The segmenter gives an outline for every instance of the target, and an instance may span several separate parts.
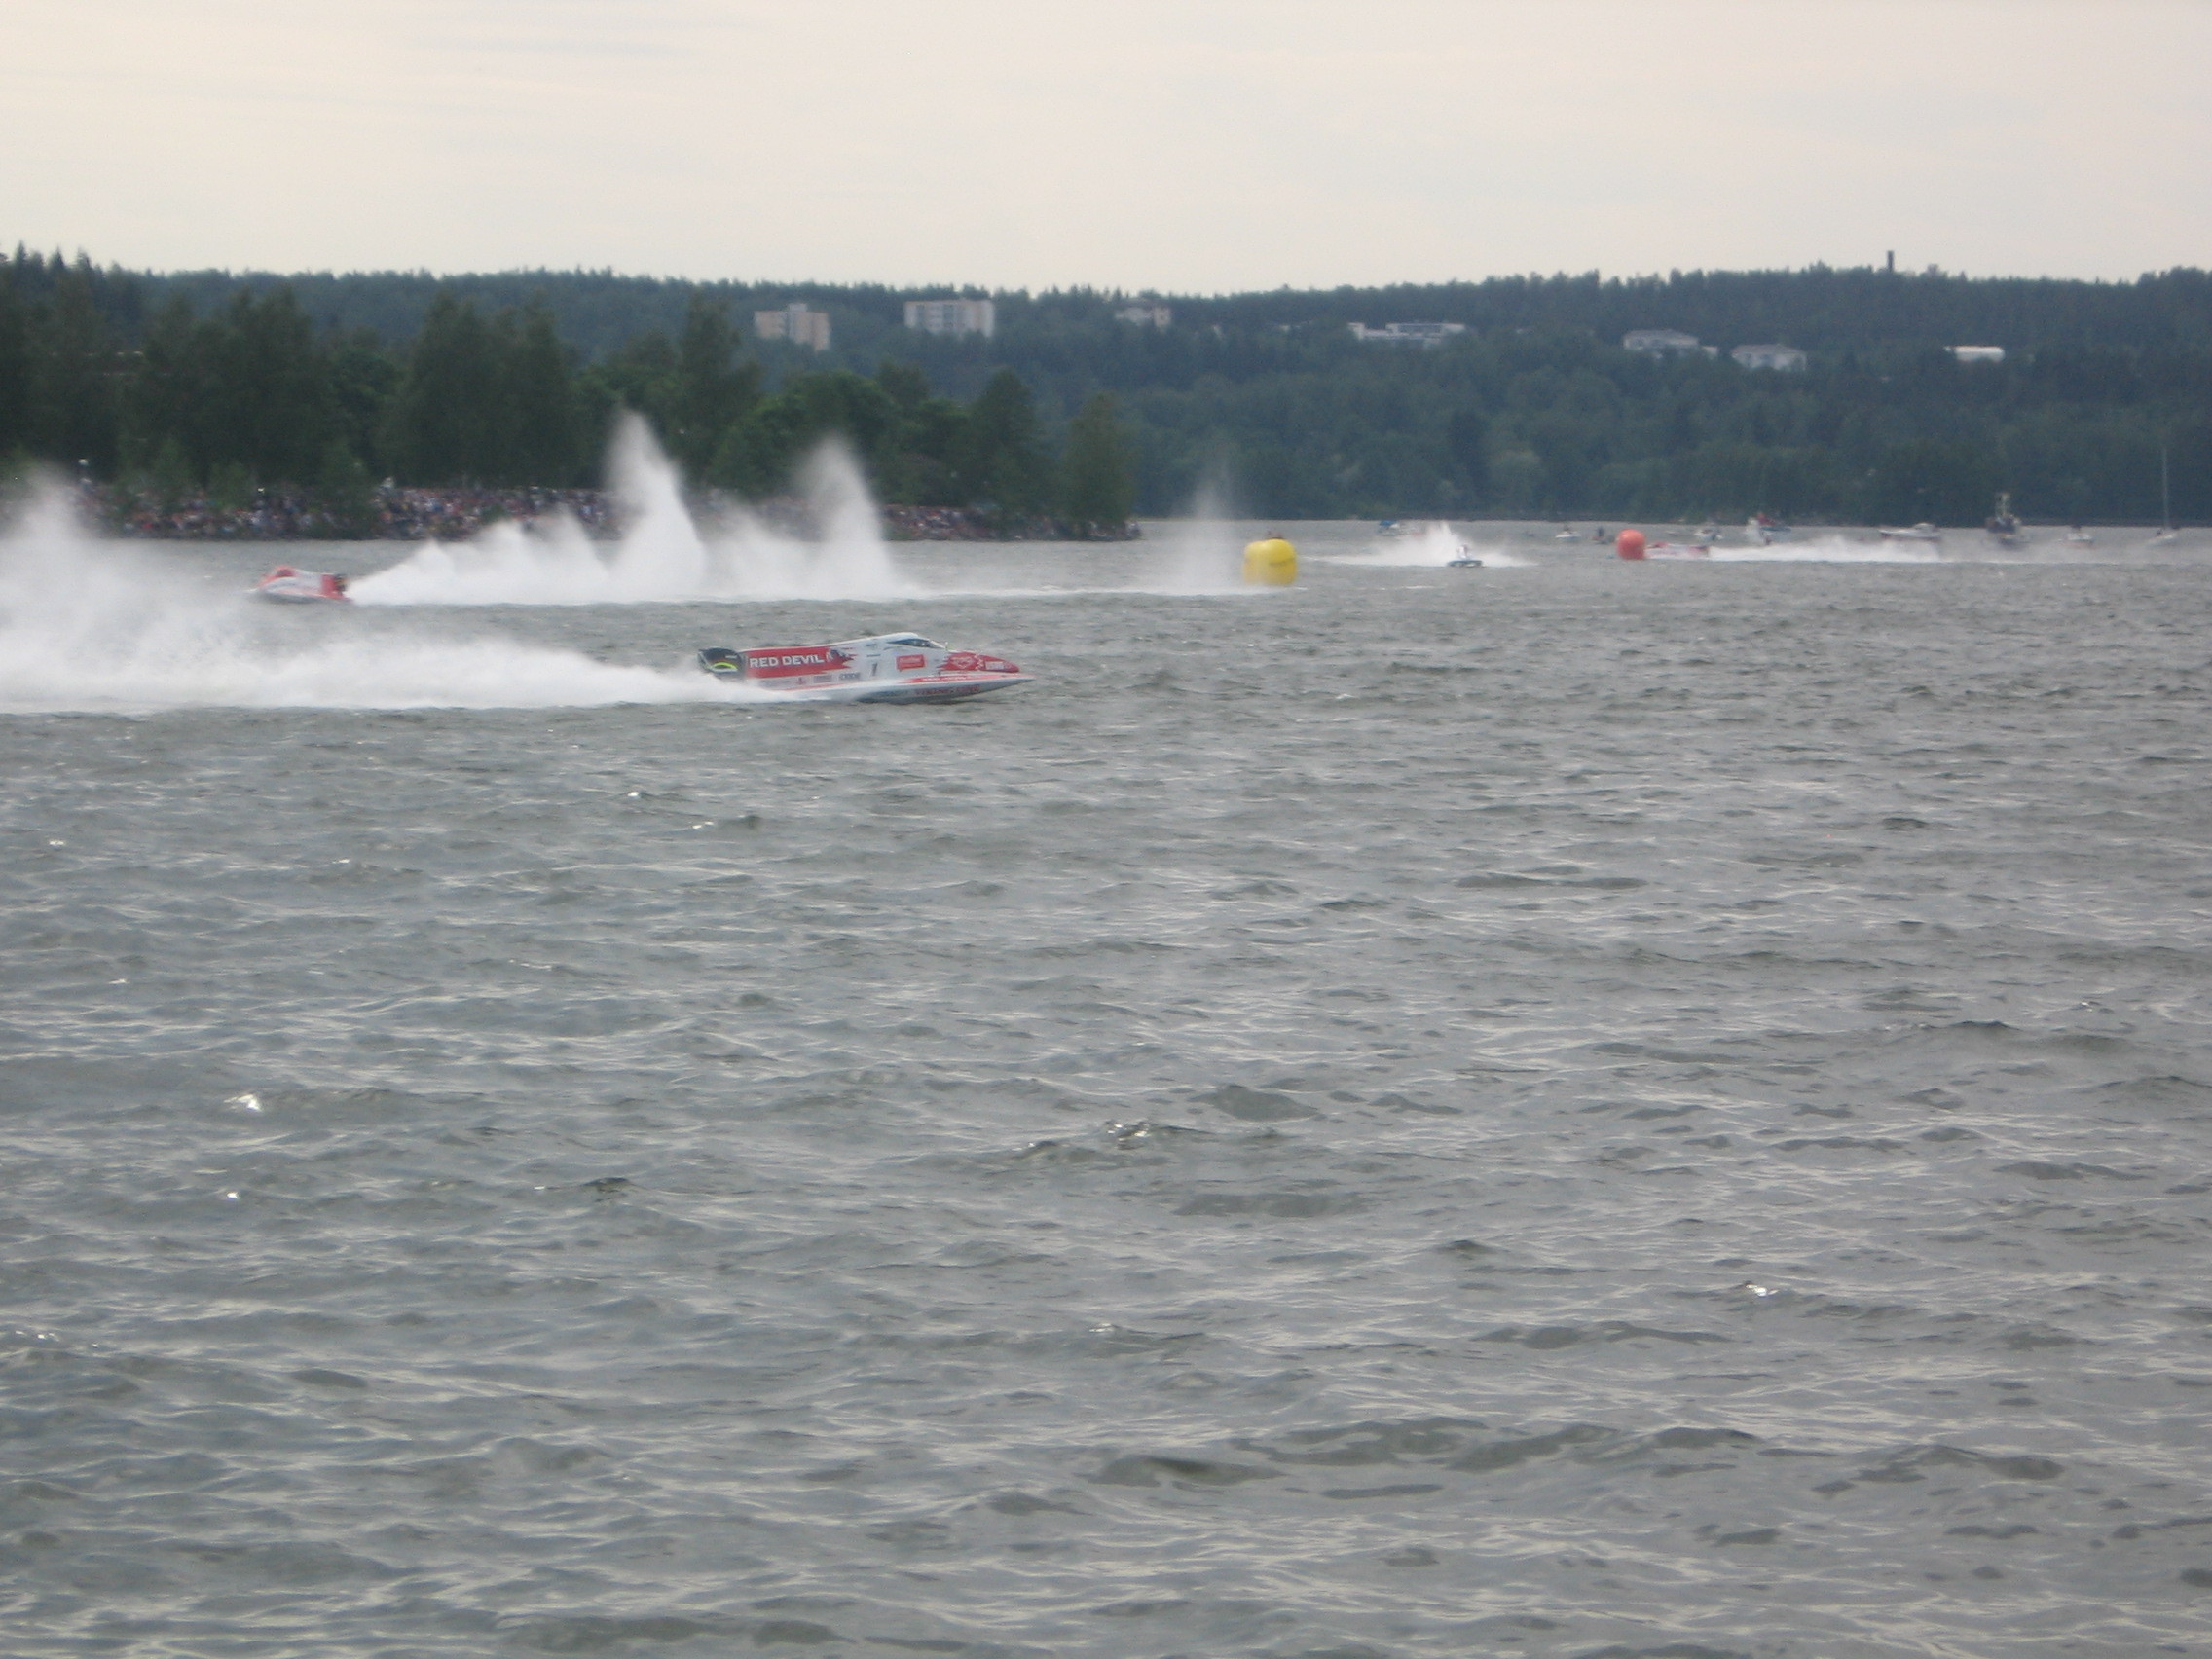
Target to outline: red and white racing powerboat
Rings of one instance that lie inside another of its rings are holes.
[[[287,603],[350,603],[348,591],[348,577],[343,574],[304,571],[292,567],[279,565],[263,576],[252,591],[254,596],[265,600]]]
[[[950,648],[917,634],[900,633],[824,645],[760,646],[744,649],[710,647],[699,651],[700,667],[716,678],[807,701],[933,702],[955,700],[1026,682],[1030,678],[1010,661],[991,655]]]
[[[1641,532],[1634,529],[1623,529],[1616,540],[1616,553],[1620,559],[1633,562],[1651,560],[1703,560],[1711,557],[1710,543],[1702,542],[1676,543],[1665,541],[1649,542]]]

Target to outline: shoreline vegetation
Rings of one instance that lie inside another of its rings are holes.
[[[1294,519],[1549,519],[1979,525],[2003,492],[2023,519],[2052,523],[2136,523],[2162,516],[2212,519],[2212,273],[2185,268],[2115,283],[1855,269],[1498,278],[1422,286],[1140,298],[1094,290],[995,293],[993,331],[945,336],[904,326],[902,294],[882,286],[675,281],[580,271],[491,275],[140,273],[19,249],[0,261],[0,475],[42,463],[155,503],[187,534],[238,534],[275,497],[348,534],[381,535],[377,479],[405,491],[574,491],[596,484],[610,434],[626,411],[644,419],[693,490],[772,502],[825,439],[841,440],[876,500],[904,503],[889,534],[959,538],[1191,514]],[[754,313],[797,303],[827,318],[828,347],[755,336]]]
[[[254,490],[251,499],[220,504],[203,494],[166,499],[145,489],[81,480],[76,493],[81,517],[104,534],[127,539],[196,541],[461,541],[503,522],[531,529],[566,520],[594,539],[614,539],[624,528],[619,503],[610,492],[594,489],[375,486],[348,511],[336,511],[310,492]],[[1123,541],[1142,538],[1134,519],[1115,524],[1078,524],[1048,515],[1014,515],[987,509],[886,503],[876,507],[879,529],[890,542],[1064,541]],[[745,513],[793,537],[814,537],[820,530],[808,501],[792,495],[745,502],[723,491],[688,494],[686,503],[694,518],[712,523]]]

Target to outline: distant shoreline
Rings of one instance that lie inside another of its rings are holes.
[[[361,501],[335,508],[301,492],[258,492],[251,505],[218,505],[201,496],[165,503],[112,486],[80,486],[87,513],[111,534],[127,539],[193,541],[461,541],[499,524],[572,523],[593,539],[616,539],[622,529],[619,504],[609,492],[586,489],[379,487]],[[977,542],[1032,540],[1133,540],[1143,534],[1134,521],[1119,526],[1079,526],[1050,516],[999,514],[982,508],[885,504],[876,510],[884,538],[896,542]],[[711,522],[746,513],[788,535],[808,538],[818,533],[806,503],[794,497],[748,503],[716,492],[686,501],[694,516]]]

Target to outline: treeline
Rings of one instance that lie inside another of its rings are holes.
[[[754,494],[773,490],[820,434],[845,433],[884,497],[923,504],[985,504],[1110,522],[1124,501],[1155,514],[1185,510],[1210,481],[1248,512],[1284,516],[1523,515],[1675,518],[1767,511],[1804,520],[1979,522],[2002,489],[2032,518],[2156,519],[2165,456],[2177,518],[2212,518],[2212,276],[2181,270],[2128,283],[1990,280],[1876,270],[1679,275],[1663,279],[1517,278],[1431,287],[1177,299],[1166,329],[1118,319],[1121,296],[1085,291],[999,295],[996,336],[945,339],[904,331],[895,289],[684,284],[601,273],[272,277],[206,273],[147,276],[20,253],[0,267],[0,446],[94,469],[202,482],[394,476],[403,482],[575,483],[591,476],[615,409],[644,411],[694,479]],[[1621,350],[1620,335],[1638,327],[1677,327],[1718,345],[1780,341],[1812,353],[1805,373],[1747,371],[1721,355],[1652,360]],[[751,338],[751,313],[796,298],[830,313],[836,346],[827,354]],[[1435,350],[1361,343],[1346,322],[1461,321],[1468,330]],[[1959,364],[1948,346],[2003,345],[2006,362]]]
[[[208,315],[173,295],[131,337],[126,322],[141,309],[126,278],[21,254],[0,273],[0,458],[47,461],[173,500],[203,492],[228,505],[262,488],[299,488],[353,512],[376,476],[405,484],[570,487],[594,482],[617,412],[643,413],[693,482],[761,498],[785,489],[801,460],[828,436],[844,438],[881,498],[916,505],[979,508],[1018,521],[1050,516],[1072,528],[1118,532],[1133,510],[1133,451],[1110,394],[1100,392],[1049,433],[1029,387],[1010,370],[995,371],[968,402],[937,394],[915,365],[887,359],[866,376],[844,367],[792,368],[772,386],[720,303],[694,295],[678,337],[648,331],[594,363],[563,342],[541,301],[488,313],[466,299],[438,295],[412,340],[393,351],[370,329],[318,328],[288,286],[240,289]]]

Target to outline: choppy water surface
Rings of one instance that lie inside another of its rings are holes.
[[[2207,566],[2201,548],[2155,559],[1634,566],[1525,535],[1515,569],[1392,565],[1358,527],[1306,529],[1307,579],[1287,592],[1209,592],[1202,547],[898,549],[902,600],[250,613],[234,596],[264,552],[87,547],[47,527],[5,549],[0,985],[0,1624],[10,1655],[730,1654],[1849,1656],[2201,1653],[2212,1610],[2212,1290]],[[956,709],[765,708],[720,699],[683,665],[693,647],[899,628],[1010,654],[1038,684]]]

